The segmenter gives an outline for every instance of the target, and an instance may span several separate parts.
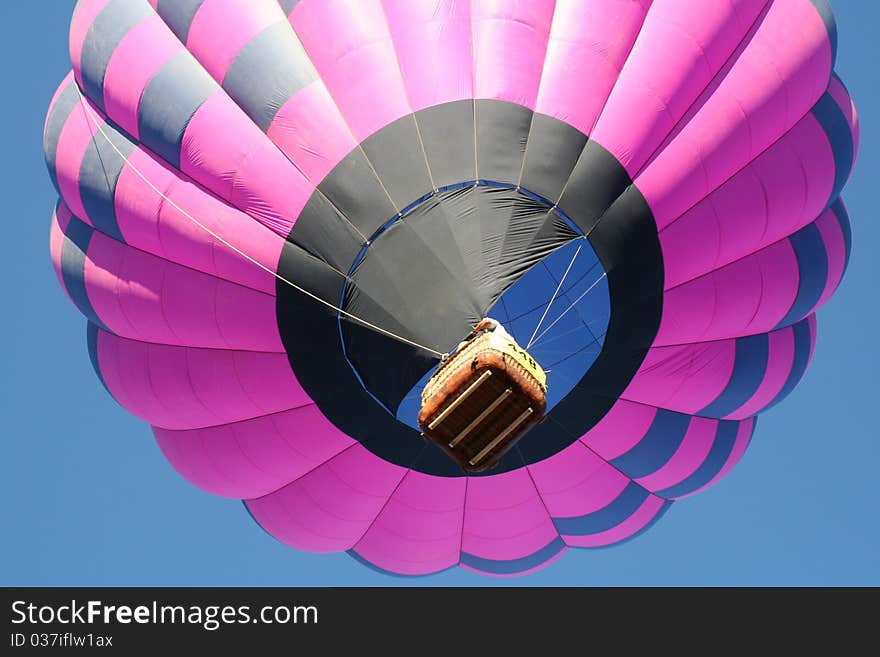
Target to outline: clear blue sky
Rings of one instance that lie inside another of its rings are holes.
[[[84,320],[64,296],[54,276],[48,253],[49,220],[56,197],[43,163],[41,136],[45,111],[57,84],[68,70],[67,33],[72,1],[0,2],[0,61],[4,61],[2,121],[4,152],[0,167],[5,219],[2,294],[0,405],[3,456],[0,460],[0,488],[4,502],[0,547],[0,585],[269,585],[290,586],[405,585],[880,585],[880,425],[878,421],[880,352],[878,294],[880,228],[875,194],[880,173],[880,48],[877,37],[880,3],[869,0],[835,0],[840,34],[838,69],[859,104],[863,130],[860,161],[845,195],[854,227],[854,254],[843,288],[819,314],[819,346],[808,377],[788,400],[763,416],[749,452],[732,474],[711,490],[678,504],[647,535],[619,547],[595,551],[571,551],[539,574],[514,580],[489,579],[458,570],[418,580],[393,579],[368,571],[346,555],[314,555],[295,552],[274,541],[254,524],[239,503],[201,493],[181,479],[164,460],[147,426],[129,415],[108,396],[93,373],[86,350]]]

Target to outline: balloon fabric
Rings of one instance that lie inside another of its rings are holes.
[[[850,223],[840,195],[857,158],[859,131],[856,109],[835,68],[837,32],[827,0],[206,0],[79,0],[71,22],[71,71],[49,106],[43,143],[49,173],[60,197],[52,220],[50,250],[61,286],[86,319],[88,350],[99,380],[121,405],[153,426],[158,445],[179,474],[204,491],[242,501],[260,527],[297,550],[348,553],[371,568],[398,575],[425,575],[456,566],[499,577],[542,569],[569,549],[616,545],[647,530],[677,501],[714,485],[743,457],[760,413],[785,399],[804,376],[816,345],[816,314],[843,279],[851,247]],[[528,433],[491,471],[466,475],[441,449],[419,438],[419,395],[438,363],[482,318],[492,315],[547,371],[547,419]]]

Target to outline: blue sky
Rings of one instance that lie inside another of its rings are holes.
[[[861,158],[845,194],[854,229],[854,257],[841,290],[819,314],[819,344],[812,368],[792,397],[763,416],[750,449],[738,467],[716,487],[676,505],[648,534],[619,547],[595,551],[571,551],[541,573],[514,580],[489,579],[458,570],[419,580],[394,579],[371,572],[345,555],[312,555],[292,551],[259,530],[238,502],[212,497],[188,485],[166,463],[145,424],[124,412],[105,392],[91,369],[85,343],[85,322],[56,283],[48,252],[49,219],[56,197],[43,163],[41,137],[44,114],[56,86],[68,70],[67,31],[72,1],[0,2],[0,22],[5,32],[0,44],[4,65],[2,121],[4,152],[0,172],[7,227],[2,294],[0,401],[3,454],[0,471],[3,498],[0,585],[267,585],[288,586],[403,585],[880,585],[880,430],[876,416],[880,351],[877,283],[880,261],[874,254],[880,239],[874,199],[880,167],[880,53],[875,26],[880,25],[880,3],[867,0],[834,1],[840,33],[838,70],[857,101],[862,119]]]

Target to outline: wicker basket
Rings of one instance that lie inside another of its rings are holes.
[[[546,408],[546,377],[539,365],[493,320],[484,320],[441,366],[428,382],[422,394],[422,407],[419,417],[419,424],[425,437],[438,445],[467,472],[480,472],[495,466],[505,453],[531,428],[543,420]]]

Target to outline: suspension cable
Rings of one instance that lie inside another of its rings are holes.
[[[278,280],[315,301],[331,309],[346,318],[362,325],[372,330],[395,340],[431,354],[439,358],[444,357],[443,353],[394,333],[358,317],[304,289],[232,244],[193,216],[165,194],[154,184],[133,164],[129,160],[106,132],[92,109],[87,102],[77,83],[72,83],[79,97],[81,105],[88,120],[104,138],[120,158],[124,165],[129,167],[140,179],[167,203],[198,227],[222,244],[243,258],[271,275]]]
[[[552,306],[563,287],[564,284],[583,246],[581,242],[576,250],[561,280],[552,296],[529,341],[525,349],[528,350],[534,342],[536,337]]]
[[[582,294],[572,303],[568,306],[564,312],[555,320],[535,339],[534,343],[537,344],[541,339],[545,335],[569,312],[588,294],[604,279],[607,277],[607,272],[603,272],[603,274]]]

